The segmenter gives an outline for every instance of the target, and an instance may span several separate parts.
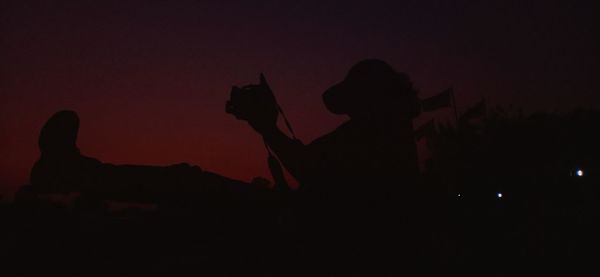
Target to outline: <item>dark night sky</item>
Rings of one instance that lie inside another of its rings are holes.
[[[327,113],[321,102],[321,93],[344,76],[350,66],[361,59],[374,57],[386,60],[398,70],[408,72],[424,97],[432,95],[449,86],[455,87],[459,111],[484,96],[488,103],[523,107],[527,111],[539,110],[562,111],[578,106],[600,108],[599,84],[594,79],[598,72],[598,49],[597,8],[583,2],[523,1],[391,1],[387,3],[375,1],[254,1],[224,4],[219,1],[127,1],[2,1],[0,12],[0,193],[27,182],[29,169],[39,154],[36,146],[39,129],[49,116],[59,109],[71,109],[79,112],[81,123],[79,146],[84,154],[115,163],[165,164],[187,162],[236,178],[248,180],[255,176],[268,176],[264,147],[259,138],[247,125],[224,113],[224,105],[231,85],[255,82],[260,71],[264,72],[300,138],[307,142],[334,128],[345,118]]]

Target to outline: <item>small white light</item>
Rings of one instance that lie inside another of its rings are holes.
[[[504,197],[503,196],[502,193],[497,193],[497,197],[500,198]]]
[[[582,173],[584,172],[580,169],[576,171],[576,174],[578,177],[582,177],[584,173]]]

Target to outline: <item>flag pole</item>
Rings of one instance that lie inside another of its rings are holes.
[[[455,119],[456,128],[458,129],[459,122],[457,109],[454,90],[451,86],[452,105],[453,104]]]

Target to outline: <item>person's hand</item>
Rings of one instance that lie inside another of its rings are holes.
[[[268,132],[276,128],[276,124],[278,117],[278,110],[276,102],[272,92],[267,83],[263,75],[261,73],[260,84],[256,85],[248,85],[241,88],[236,87],[232,87],[231,98],[227,103],[226,108],[227,112],[232,114],[238,119],[247,121],[253,129],[260,133]]]
[[[278,117],[278,112],[276,107],[272,107],[267,105],[262,105],[263,103],[258,104],[252,108],[248,114],[247,121],[252,128],[259,133],[264,134],[262,133],[269,132],[276,128],[276,124]]]

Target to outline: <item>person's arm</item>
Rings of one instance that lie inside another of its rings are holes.
[[[289,172],[301,183],[308,181],[311,177],[311,168],[315,161],[309,153],[310,147],[303,145],[300,141],[290,138],[278,129],[277,124],[278,115],[280,110],[271,90],[262,74],[261,73],[260,84],[256,85],[248,85],[241,88],[234,87],[232,90],[232,99],[226,103],[226,111],[234,115],[238,119],[247,121],[253,129],[263,136],[265,143],[269,146]]]
[[[317,162],[315,158],[311,153],[310,146],[305,145],[297,139],[293,139],[284,134],[276,125],[272,125],[267,128],[257,130],[262,136],[265,142],[269,147],[277,156],[281,162],[290,173],[294,177],[301,183],[303,183],[310,180],[315,173],[315,166]]]

